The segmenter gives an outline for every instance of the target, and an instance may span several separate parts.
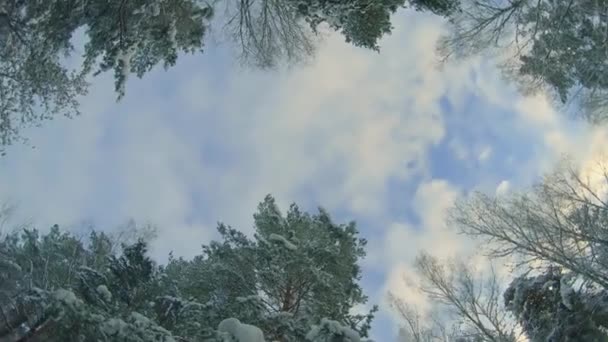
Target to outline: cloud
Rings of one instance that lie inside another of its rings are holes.
[[[457,190],[445,180],[433,180],[420,184],[414,198],[414,207],[421,219],[421,225],[428,231],[443,236],[446,230],[445,217],[448,209],[451,208],[458,195]],[[448,252],[450,251],[440,248],[443,251]]]
[[[377,260],[391,265],[388,269],[386,281],[382,290],[383,293],[389,292],[411,304],[415,305],[422,314],[427,313],[431,306],[427,299],[418,289],[420,280],[413,266],[414,260],[421,251],[426,251],[439,258],[447,258],[468,252],[471,243],[444,224],[447,212],[459,195],[458,189],[444,180],[435,179],[419,184],[414,197],[413,205],[421,223],[415,227],[405,223],[395,223],[390,226],[384,237],[384,243],[378,247],[381,251],[373,249],[373,254],[381,253],[381,256],[375,256]],[[394,317],[398,322],[400,318]]]
[[[454,138],[449,141],[448,146],[448,147],[455,157],[459,159],[464,161],[468,159],[469,157],[469,151],[468,149],[461,140]]]
[[[423,321],[432,313],[444,313],[442,305],[432,301],[420,288],[424,281],[417,272],[414,265],[416,258],[422,250],[439,259],[440,262],[451,260],[463,261],[469,266],[474,274],[480,277],[485,277],[494,271],[500,281],[509,281],[512,275],[508,265],[492,262],[480,252],[479,242],[457,233],[455,229],[446,225],[447,210],[452,207],[455,201],[464,195],[458,188],[444,180],[432,179],[419,185],[415,195],[413,205],[419,217],[419,223],[416,227],[406,223],[394,223],[386,232],[384,242],[380,247],[382,252],[374,249],[374,253],[383,253],[376,260],[390,264],[382,290],[383,294],[390,293],[398,299],[409,305],[417,311]],[[403,326],[405,322],[397,312],[392,311],[385,295],[381,308],[393,321],[396,326]],[[505,191],[508,187],[508,181],[503,181],[498,188]]]
[[[446,87],[456,87],[433,67],[434,40],[440,32],[439,21],[408,12],[397,23],[396,34],[384,40],[382,54],[354,48],[335,35],[327,38],[311,65],[275,72],[260,72],[235,68],[231,63],[217,59],[225,52],[220,47],[201,56],[184,56],[168,73],[157,68],[141,79],[129,78],[126,96],[120,104],[115,103],[111,75],[97,77],[89,95],[82,100],[84,116],[71,120],[59,120],[26,132],[36,147],[32,152],[20,146],[11,150],[8,158],[2,160],[0,198],[12,198],[19,204],[24,216],[31,217],[44,226],[54,223],[70,224],[89,218],[106,228],[131,217],[157,224],[164,239],[163,250],[176,249],[185,254],[193,254],[201,243],[189,237],[206,238],[213,236],[213,222],[221,220],[250,232],[252,211],[266,193],[273,193],[284,208],[291,201],[307,198],[331,209],[343,208],[356,215],[382,215],[387,201],[387,183],[393,179],[404,181],[424,172],[428,149],[442,139],[445,129],[438,101]]]
[[[394,295],[408,304],[416,308],[421,315],[423,317],[431,311],[431,304],[423,293],[418,289],[422,281],[417,273],[413,269],[410,263],[403,262],[395,265],[386,280],[386,291]],[[397,322],[399,324],[403,324],[400,317],[393,317]]]
[[[491,157],[492,153],[492,147],[488,145],[487,145],[483,147],[479,153],[478,157],[477,157],[479,162],[484,162],[488,160]]]
[[[512,127],[516,130],[506,132],[509,136],[507,142],[516,143],[522,139],[531,144],[522,144],[522,151],[505,151],[504,147],[498,146],[491,139],[478,150],[478,162],[500,161],[517,171],[505,178],[500,169],[491,169],[492,173],[484,174],[465,187],[442,180],[432,178],[418,185],[413,204],[414,211],[418,216],[418,220],[409,219],[390,225],[385,234],[383,244],[374,247],[374,260],[383,260],[391,263],[383,289],[392,292],[407,302],[418,306],[422,313],[428,312],[432,306],[425,296],[415,289],[420,280],[411,267],[416,256],[422,249],[441,259],[454,256],[467,257],[479,272],[487,270],[490,264],[486,258],[477,254],[476,242],[459,235],[444,224],[445,211],[456,199],[472,190],[488,190],[501,196],[533,181],[538,181],[543,174],[550,171],[565,153],[572,155],[580,169],[594,173],[589,179],[598,185],[606,182],[597,166],[597,159],[605,154],[605,140],[608,136],[607,129],[600,127],[591,127],[584,123],[574,121],[555,109],[545,95],[526,97],[515,95],[509,102],[494,95],[494,90],[504,87],[499,77],[492,82],[485,79],[483,92],[474,87],[468,90],[480,93],[480,100],[492,103],[495,110],[509,112],[508,116],[481,115],[477,125],[462,125],[465,134],[455,137],[448,143],[448,147],[460,161],[459,168],[467,166],[468,153],[475,150],[475,143],[469,141],[479,137],[475,132],[488,126],[500,132],[501,127]],[[500,278],[508,282],[510,274],[506,266],[493,265]],[[458,109],[467,110],[464,101]],[[482,188],[488,181],[492,187]],[[397,324],[401,323],[398,317],[393,317]],[[447,132],[454,128],[447,126]],[[492,180],[498,178],[498,182]]]
[[[521,97],[515,106],[520,114],[522,119],[538,131],[546,152],[537,163],[542,173],[550,173],[557,162],[566,156],[578,173],[589,182],[592,189],[596,189],[600,193],[605,193],[608,189],[604,175],[604,170],[608,151],[606,147],[608,142],[608,127],[601,125],[594,126],[582,120],[574,120],[566,116],[567,113],[556,110],[552,103],[547,95],[540,94],[536,96],[526,97]]]
[[[510,188],[510,183],[508,180],[504,180],[500,182],[496,189],[495,194],[497,196],[502,196],[508,193]]]
[[[381,55],[344,45],[341,38],[330,38],[319,52],[317,59],[308,67],[294,71],[275,87],[271,86],[258,96],[264,103],[252,114],[257,118],[248,129],[249,139],[243,142],[250,147],[249,163],[259,165],[261,169],[254,182],[259,187],[270,188],[283,194],[299,189],[313,190],[314,196],[330,208],[345,206],[356,214],[376,214],[383,208],[387,181],[392,178],[403,180],[422,170],[409,170],[404,166],[415,161],[421,168],[428,148],[442,139],[444,130],[437,101],[442,92],[434,89],[438,78],[427,61],[429,56],[405,56],[400,53],[403,48],[390,43],[404,37],[400,34],[387,40]],[[408,37],[424,32],[425,27],[413,29]]]

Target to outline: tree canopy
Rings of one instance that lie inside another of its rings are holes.
[[[491,269],[476,273],[473,261],[455,260],[441,260],[422,252],[415,263],[417,273],[421,279],[419,288],[429,299],[433,309],[429,315],[420,315],[416,308],[396,296],[391,297],[394,309],[404,320],[404,341],[426,342],[451,340],[510,342],[525,340],[534,342],[581,341],[608,342],[608,301],[606,220],[608,211],[605,188],[608,174],[605,164],[600,164],[592,171],[595,177],[591,178],[574,168],[572,163],[565,160],[558,168],[528,190],[495,196],[476,193],[458,200],[450,212],[448,224],[459,232],[477,240],[483,252],[495,264],[511,263],[511,280],[499,277]]]
[[[439,51],[444,59],[452,56],[465,57],[474,54],[494,51],[506,56],[503,66],[507,77],[514,80],[526,94],[548,89],[561,104],[576,103],[581,109],[580,113],[593,120],[602,120],[606,115],[606,63],[608,56],[605,49],[608,23],[605,11],[606,5],[604,1],[573,0],[567,1],[543,0],[519,0],[513,1],[473,0],[462,3],[461,10],[449,15],[450,33],[440,40]]]
[[[347,41],[357,46],[378,50],[380,37],[391,32],[391,14],[408,3],[404,0],[368,0],[346,1],[311,0],[236,0],[225,3],[227,13],[216,15],[220,3],[197,0],[108,1],[88,0],[61,0],[39,1],[7,0],[0,3],[0,152],[8,145],[25,138],[19,132],[26,126],[39,124],[58,115],[72,117],[79,114],[78,99],[87,93],[89,76],[109,71],[113,72],[118,99],[124,96],[127,77],[131,74],[141,77],[160,63],[167,69],[175,64],[180,53],[202,52],[210,26],[215,26],[226,32],[241,47],[241,56],[245,62],[262,67],[274,66],[280,60],[296,61],[313,54],[315,33],[322,23],[341,33]],[[429,10],[439,13],[450,13],[454,6],[442,0],[415,0],[410,4],[420,10]],[[72,56],[77,49],[83,51],[83,64],[68,67],[64,58]],[[72,36],[79,29],[84,30],[86,42],[77,42],[85,46],[73,46]]]
[[[367,298],[358,284],[360,277],[359,261],[364,255],[365,240],[358,237],[354,223],[344,225],[334,224],[324,209],[315,215],[302,213],[294,203],[285,216],[281,215],[272,197],[268,196],[260,205],[255,216],[255,234],[253,239],[234,229],[222,224],[217,227],[222,240],[203,245],[202,253],[190,260],[171,256],[166,265],[159,265],[147,255],[147,242],[141,239],[117,248],[115,238],[102,232],[92,231],[86,240],[53,226],[46,235],[34,229],[26,229],[6,235],[0,241],[0,306],[3,318],[0,322],[0,341],[7,341],[190,341],[230,341],[234,338],[241,342],[282,341],[304,341],[319,342],[332,341],[357,342],[367,335],[376,307],[364,315],[352,313],[354,305],[366,303]]]

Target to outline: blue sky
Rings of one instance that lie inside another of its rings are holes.
[[[403,277],[415,278],[410,269],[413,258],[423,249],[443,257],[471,251],[472,244],[443,225],[445,211],[457,198],[475,190],[500,193],[528,185],[554,164],[562,154],[575,152],[582,161],[601,153],[588,147],[605,145],[606,133],[569,120],[555,111],[544,96],[523,97],[502,80],[492,61],[480,57],[449,64],[441,72],[435,68],[434,42],[443,31],[441,19],[404,10],[394,17],[395,33],[383,40],[381,54],[348,46],[339,35],[331,35],[321,43],[314,62],[287,70],[261,71],[239,68],[228,45],[210,46],[203,55],[182,56],[175,67],[166,72],[158,67],[141,80],[132,77],[127,84],[127,96],[116,104],[111,75],[96,77],[89,95],[82,99],[83,116],[73,120],[59,119],[24,132],[36,148],[15,145],[0,162],[0,200],[18,204],[20,218],[29,219],[43,228],[56,223],[69,227],[87,219],[101,229],[112,229],[129,218],[158,225],[159,235],[151,251],[161,259],[171,250],[177,255],[192,256],[215,235],[216,221],[222,221],[246,232],[252,231],[252,213],[267,192],[273,194],[284,210],[293,201],[310,210],[323,205],[339,221],[357,220],[363,236],[369,240],[363,284],[373,303],[382,305],[372,333],[376,341],[394,341],[399,323],[383,302],[388,290],[410,302],[423,305],[426,301],[403,281]]]

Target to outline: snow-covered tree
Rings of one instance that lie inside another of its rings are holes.
[[[6,342],[21,341],[140,341],[173,341],[180,338],[195,342],[199,336],[215,337],[214,327],[199,327],[206,322],[200,312],[209,313],[203,305],[182,299],[172,281],[166,275],[162,267],[158,267],[146,254],[146,244],[142,241],[123,245],[122,251],[113,249],[114,241],[106,234],[93,231],[87,242],[69,233],[61,232],[58,226],[53,226],[47,234],[41,234],[36,230],[28,229],[6,235],[0,242],[0,306],[3,318],[0,322],[0,341]],[[177,302],[184,304],[177,309],[172,305]],[[196,331],[191,330],[193,324],[198,324]],[[169,316],[175,319],[169,324]]]
[[[255,214],[256,233],[252,239],[221,223],[218,228],[222,239],[203,246],[203,253],[190,260],[170,256],[167,266],[160,266],[147,255],[147,243],[141,239],[123,244],[117,249],[114,237],[93,230],[86,240],[61,230],[54,225],[47,234],[40,234],[36,229],[27,229],[6,235],[0,242],[0,342],[29,341],[114,341],[163,342],[178,341],[237,342],[284,341],[303,341],[316,324],[322,337],[328,331],[339,337],[366,336],[375,309],[366,315],[351,314],[351,308],[367,300],[358,284],[360,273],[358,263],[364,255],[365,240],[359,238],[354,224],[335,225],[323,209],[316,215],[302,214],[294,204],[284,218],[281,214],[269,195]],[[340,332],[325,328],[342,326]]]
[[[60,115],[73,116],[79,113],[77,97],[86,93],[87,87],[85,79],[89,72],[114,71],[118,95],[123,96],[126,76],[131,73],[141,76],[161,61],[166,67],[175,64],[179,51],[192,52],[200,50],[212,10],[210,6],[201,2],[189,0],[165,1],[116,1],[74,0],[29,1],[9,0],[0,2],[0,149],[20,138],[19,131],[24,126]],[[78,28],[85,28],[88,40],[84,46],[84,60],[81,70],[67,68],[63,58],[75,52],[70,40]]]
[[[58,226],[53,226],[48,234],[41,235],[35,230],[25,230],[20,234],[16,233],[7,235],[0,243],[1,264],[12,268],[11,277],[3,280],[0,284],[2,291],[2,304],[4,319],[0,324],[0,340],[5,341],[73,341],[77,340],[172,341],[172,334],[137,311],[146,309],[143,305],[135,307],[130,299],[141,290],[134,285],[124,289],[130,294],[116,291],[112,293],[111,289],[115,290],[117,269],[125,264],[122,260],[134,258],[134,254],[144,255],[145,250],[137,244],[133,246],[125,246],[122,256],[108,259],[107,264],[110,268],[93,269],[95,260],[110,257],[103,249],[92,250],[87,248],[80,239],[68,233],[61,233]],[[146,281],[145,274],[133,272],[135,268],[124,267],[131,275],[141,278],[141,282]],[[99,243],[105,234],[95,234],[91,242]],[[135,258],[135,260],[145,264],[145,258]],[[133,285],[136,281],[132,281],[127,285]],[[95,252],[103,254],[96,257]]]
[[[603,0],[575,0],[569,1],[535,0],[501,1],[489,0],[463,1],[462,10],[450,15],[451,29],[450,34],[442,39],[440,50],[443,57],[467,55],[491,51],[508,56],[503,66],[507,76],[517,82],[525,92],[536,92],[540,90],[550,90],[562,104],[571,102],[584,104],[584,114],[594,119],[606,119],[606,93],[608,85],[606,78],[608,56],[605,46],[608,18],[605,13],[607,2]]]
[[[166,68],[176,63],[180,51],[193,53],[202,50],[205,34],[210,20],[213,14],[213,8],[205,2],[189,0],[166,1],[160,0],[148,1],[142,0],[121,2],[87,1],[81,0],[77,8],[83,12],[72,15],[81,16],[82,24],[87,26],[86,32],[89,40],[85,46],[85,72],[98,67],[97,73],[113,69],[116,82],[116,90],[121,97],[124,93],[124,84],[128,75],[133,72],[140,78],[153,67],[161,62]],[[97,64],[100,57],[102,62]]]
[[[266,67],[273,66],[282,60],[297,61],[313,55],[319,26],[322,22],[329,28],[342,34],[346,41],[358,46],[378,51],[380,39],[392,31],[391,16],[401,7],[411,6],[418,10],[428,11],[445,16],[457,9],[459,5],[459,0],[285,0],[238,0],[227,4],[229,20],[226,27],[239,46],[242,59],[258,66]]]
[[[597,170],[604,170],[603,181],[591,184],[588,178],[572,169],[569,163],[564,163],[554,172],[546,177],[528,192],[495,198],[480,194],[460,201],[451,214],[451,221],[460,231],[483,241],[489,255],[495,258],[509,257],[518,261],[520,269],[527,272],[514,280],[504,295],[505,304],[510,312],[514,315],[528,337],[533,341],[606,341],[608,324],[608,289],[606,223],[608,207],[603,189],[608,178],[603,164],[599,164]]]
[[[271,66],[282,60],[296,61],[313,54],[315,34],[319,24],[326,23],[332,29],[341,33],[347,41],[357,46],[378,50],[380,38],[392,31],[391,16],[398,8],[410,5],[419,10],[428,10],[444,16],[458,8],[460,2],[453,0],[340,0],[237,0],[224,3],[227,13],[223,16],[214,16],[218,1],[184,0],[140,0],[118,1],[82,0],[57,0],[39,1],[5,0],[0,2],[0,153],[7,145],[24,138],[19,134],[22,128],[61,115],[71,117],[80,114],[77,98],[87,93],[89,75],[110,71],[114,73],[115,87],[119,99],[124,95],[127,78],[132,74],[141,77],[160,63],[166,68],[175,65],[180,53],[202,52],[210,25],[226,29],[241,48],[241,56],[259,66]],[[84,46],[72,47],[72,36],[79,30],[85,34]],[[83,64],[67,66],[66,57],[83,57]],[[83,56],[73,56],[76,50],[83,50]]]
[[[462,233],[478,238],[484,242],[488,253],[494,257],[509,255],[523,259],[526,263],[537,262],[554,265],[608,289],[608,267],[606,256],[605,221],[608,205],[599,188],[604,184],[590,184],[587,177],[576,172],[566,162],[529,191],[496,198],[479,193],[458,202],[451,214],[450,222]],[[600,175],[604,168],[599,164]]]
[[[599,298],[596,293],[592,293],[585,289],[574,290],[568,279],[568,275],[562,273],[559,268],[551,267],[541,274],[531,277],[517,277],[505,292],[504,297],[506,306],[517,318],[530,341],[564,341],[608,341],[608,335],[600,324],[605,324],[601,316],[596,314],[595,310],[599,304],[606,304],[595,302]],[[606,313],[605,308],[597,313]]]
[[[265,342],[263,332],[257,327],[252,325],[241,323],[238,319],[234,318],[228,318],[221,321],[218,326],[218,332],[226,334],[234,338],[239,342]]]
[[[317,215],[302,213],[296,205],[292,205],[285,216],[281,214],[272,197],[267,195],[254,216],[255,234],[253,239],[222,223],[217,228],[223,240],[213,242],[203,248],[204,253],[189,262],[182,259],[172,260],[166,268],[170,274],[180,274],[178,284],[183,295],[211,305],[218,314],[216,321],[233,316],[243,322],[259,326],[269,340],[292,341],[302,341],[313,325],[328,317],[366,336],[374,310],[367,315],[351,315],[352,306],[368,301],[358,284],[361,272],[357,262],[365,255],[364,248],[366,241],[358,237],[354,222],[344,226],[334,224],[326,211],[321,209]]]
[[[389,298],[393,308],[404,320],[404,329],[409,339],[405,341],[420,342],[445,341],[496,342],[517,342],[516,324],[500,301],[501,290],[500,281],[494,272],[487,272],[483,274],[476,272],[472,265],[462,260],[441,260],[423,252],[417,258],[415,264],[416,273],[420,276],[421,282],[418,287],[422,294],[426,295],[433,310],[425,316],[421,315],[414,306],[409,305],[403,300],[389,293]]]
[[[358,333],[350,328],[343,325],[336,321],[323,318],[318,325],[313,326],[306,336],[306,341],[317,342],[360,342],[361,339]]]

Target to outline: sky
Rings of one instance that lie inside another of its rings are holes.
[[[55,223],[76,229],[86,222],[110,231],[128,219],[156,225],[159,230],[150,252],[161,261],[169,252],[189,258],[199,253],[201,245],[216,237],[215,228],[218,220],[251,234],[255,207],[270,192],[284,211],[292,201],[311,211],[320,206],[326,208],[337,222],[357,221],[362,236],[369,240],[362,284],[372,303],[382,307],[371,331],[375,341],[395,341],[400,321],[385,303],[387,290],[413,304],[424,305],[427,300],[411,289],[412,261],[421,250],[442,257],[470,253],[476,247],[444,224],[445,212],[456,200],[476,190],[498,195],[527,187],[555,165],[565,153],[573,154],[582,166],[602,154],[608,134],[604,128],[593,128],[556,110],[543,94],[524,97],[500,77],[495,61],[481,56],[436,67],[435,42],[445,29],[442,19],[404,9],[393,17],[394,33],[381,41],[381,53],[351,47],[338,35],[330,35],[320,43],[315,59],[306,65],[262,71],[240,67],[227,44],[209,46],[203,54],[181,56],[176,66],[166,71],[158,67],[141,79],[129,78],[126,97],[117,103],[111,75],[96,77],[88,95],[81,100],[83,116],[71,120],[60,118],[24,132],[31,144],[12,146],[0,161],[0,201],[17,205],[17,217],[28,220],[44,230]]]

